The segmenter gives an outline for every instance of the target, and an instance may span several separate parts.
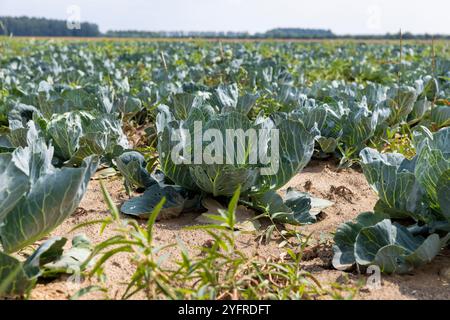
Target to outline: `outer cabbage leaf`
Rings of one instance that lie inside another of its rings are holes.
[[[58,237],[54,237],[47,240],[44,243],[40,245],[38,249],[34,251],[32,255],[30,255],[24,263],[24,268],[29,278],[40,276],[42,273],[42,266],[59,258],[63,253],[63,248],[67,241],[67,238]]]
[[[188,199],[187,192],[180,186],[159,184],[157,183],[150,186],[141,196],[133,198],[125,202],[121,207],[121,212],[125,214],[135,216],[144,219],[148,217],[164,196],[166,200],[160,213],[160,216],[171,217],[176,217],[182,212]]]
[[[417,157],[415,171],[416,178],[427,195],[428,197],[431,208],[441,212],[442,210],[439,203],[437,192],[437,184],[442,175],[448,170],[450,170],[450,128],[445,128],[433,134],[432,138],[425,138],[417,148]]]
[[[198,188],[194,181],[191,177],[188,164],[174,164],[171,154],[173,149],[177,144],[182,143],[183,147],[189,150],[192,148],[188,140],[182,137],[179,142],[171,140],[175,134],[175,130],[188,129],[188,125],[185,123],[190,123],[196,121],[202,121],[207,117],[200,108],[193,108],[187,121],[185,122],[182,121],[178,122],[173,120],[173,116],[166,105],[162,105],[158,107],[159,112],[156,119],[158,135],[158,152],[160,159],[161,168],[165,175],[177,184],[191,190],[198,190]]]
[[[193,108],[199,107],[203,102],[201,97],[192,94],[186,93],[179,93],[181,94],[176,94],[172,97],[173,101],[174,115],[176,119],[181,120],[186,120],[190,114],[190,110]]]
[[[5,217],[17,204],[29,189],[29,179],[27,174],[26,174],[15,166],[13,160],[12,162],[13,156],[10,154],[4,153],[0,155],[0,182],[1,180],[0,189],[0,223]]]
[[[317,142],[319,145],[321,150],[326,153],[332,153],[336,150],[338,143],[336,139],[331,137],[324,137],[322,136],[317,138]]]
[[[64,252],[63,247],[67,241],[67,238],[58,237],[54,237],[45,241],[23,262],[0,251],[0,298],[23,296],[27,294],[32,288],[39,277],[45,277],[54,276],[63,273],[68,273],[80,271],[83,264],[92,251],[89,240],[84,235],[74,236],[71,248]]]
[[[61,274],[69,274],[81,272],[87,267],[91,265],[91,263],[84,265],[92,252],[92,245],[89,239],[85,235],[81,234],[72,238],[72,247],[66,250],[61,251],[59,255],[53,255],[51,258],[44,261],[41,260],[40,268],[42,277],[54,277]]]
[[[420,119],[424,117],[427,112],[431,109],[433,104],[432,101],[428,101],[425,97],[425,99],[421,99],[416,101],[412,110],[408,117],[408,121],[420,120]]]
[[[393,87],[389,89],[387,93],[388,98],[380,104],[384,107],[388,107],[391,111],[389,118],[387,120],[390,125],[394,125],[398,123],[403,120],[406,120],[406,117],[410,114],[414,107],[414,104],[417,99],[417,95],[416,91],[413,87],[405,86],[398,87]]]
[[[438,128],[442,128],[450,126],[450,106],[435,106],[431,111],[431,120]]]
[[[274,220],[283,223],[287,223],[295,225],[308,224],[316,222],[317,220],[316,216],[324,209],[334,204],[328,200],[310,197],[310,194],[299,192],[291,188],[287,188],[284,200],[279,194],[272,190],[265,193],[252,196],[253,205],[269,213]]]
[[[213,93],[212,99],[211,99],[213,106],[218,106],[218,111],[222,113],[232,112],[233,111],[241,113],[245,115],[249,112],[256,102],[259,95],[257,94],[246,93],[240,97],[237,84],[233,83],[234,84],[225,85],[223,84],[219,85]]]
[[[47,124],[46,130],[47,134],[51,140],[52,144],[55,148],[55,156],[63,160],[67,160],[71,158],[79,148],[80,139],[83,134],[83,129],[88,126],[88,123],[94,119],[94,116],[86,112],[69,112],[62,114],[57,114],[53,115]]]
[[[445,218],[450,222],[450,170],[446,170],[441,176],[439,179],[437,183],[437,187],[436,191],[440,209]]]
[[[21,296],[27,293],[31,289],[35,282],[35,279],[31,279],[26,275],[25,271],[21,262],[15,258],[8,255],[0,251],[0,298],[8,297],[13,296]]]
[[[439,84],[438,79],[428,75],[428,76],[423,77],[423,79],[419,80],[416,81],[416,90],[417,90],[419,94],[419,98],[425,98],[429,100],[429,101],[433,101],[438,97],[439,93]]]
[[[110,154],[113,158],[120,150],[129,148],[129,144],[122,130],[122,123],[113,114],[104,114],[93,119],[83,131],[84,133],[79,142],[79,147],[70,159],[69,164],[74,165],[80,165],[84,158],[93,155],[97,155],[101,156]]]
[[[335,232],[334,241],[335,243],[333,247],[334,254],[332,263],[335,268],[339,270],[346,270],[351,268],[356,263],[355,252],[355,241],[360,231],[365,227],[372,226],[386,218],[386,215],[379,213],[366,212],[359,214],[354,223],[351,221],[341,224]]]
[[[127,182],[128,186],[134,186],[140,188],[147,188],[157,182],[146,169],[146,163],[143,155],[138,152],[134,151],[128,151],[130,152],[125,152],[115,159],[116,161],[117,167]]]
[[[251,193],[263,193],[272,190],[278,189],[285,185],[293,176],[301,171],[307,164],[310,160],[314,150],[314,140],[318,133],[315,127],[310,131],[306,130],[301,122],[296,121],[289,119],[281,119],[275,123],[268,119],[261,124],[261,128],[268,129],[277,129],[279,133],[278,135],[279,143],[279,159],[273,159],[277,162],[276,166],[272,163],[269,163],[268,166],[277,167],[278,171],[270,175],[259,175],[254,185],[251,189]],[[266,154],[270,155],[269,148],[273,148],[271,139],[267,138],[268,143],[266,144],[267,148]]]
[[[67,218],[75,209],[81,200],[86,190],[90,178],[97,168],[98,162],[98,158],[93,156],[84,160],[82,166],[78,168],[69,168],[57,169],[50,173],[42,176],[32,185],[29,193],[22,197],[19,203],[7,215],[0,227],[0,237],[3,247],[6,252],[14,252],[38,240],[50,232]]]
[[[370,148],[366,148],[361,151],[360,155],[362,160],[361,165],[368,182],[377,193],[381,203],[377,206],[382,206],[384,210],[392,216],[397,218],[408,217],[414,217],[422,219],[427,219],[418,215],[420,212],[422,193],[414,173],[414,168],[415,162],[407,159],[402,155],[397,153],[382,154],[375,150]]]
[[[415,268],[430,262],[439,252],[443,244],[437,234],[433,234],[424,239],[420,236],[415,237],[403,226],[396,224],[392,224],[388,218],[372,226],[363,228],[359,233],[356,239],[355,246],[355,252],[356,262],[361,265],[368,265],[375,264],[379,266],[382,272],[391,273],[405,273],[410,271]]]
[[[214,94],[214,100],[219,106],[220,110],[227,111],[231,111],[236,108],[238,101],[239,95],[238,88],[236,83],[228,85],[221,84],[215,91]]]

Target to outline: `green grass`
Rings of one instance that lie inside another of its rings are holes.
[[[201,230],[211,238],[208,244],[194,248],[197,253],[193,254],[181,241],[159,245],[154,242],[155,221],[165,200],[163,199],[151,214],[146,226],[142,226],[135,220],[122,219],[117,208],[102,183],[103,196],[111,214],[105,220],[88,222],[75,227],[79,229],[87,225],[98,224],[102,233],[107,227],[114,231],[114,235],[102,242],[96,245],[90,257],[85,263],[95,262],[88,275],[98,283],[82,289],[73,296],[74,300],[93,291],[103,291],[106,298],[111,298],[112,294],[108,289],[105,266],[108,261],[119,253],[124,254],[132,262],[133,270],[123,287],[121,299],[139,298],[154,299],[310,299],[346,299],[354,297],[361,285],[331,283],[326,288],[309,272],[302,267],[304,249],[308,246],[308,240],[295,245],[290,242],[284,243],[282,258],[276,259],[264,259],[260,257],[248,256],[237,247],[236,242],[240,233],[235,227],[236,221],[235,212],[240,192],[236,191],[227,208],[218,215],[209,216],[216,224],[193,226],[187,228]],[[169,263],[167,250],[174,247],[180,255]],[[293,230],[289,236],[302,237]],[[274,226],[272,232],[279,231]],[[280,231],[286,236],[286,231]]]

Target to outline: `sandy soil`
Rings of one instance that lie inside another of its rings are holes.
[[[302,191],[306,191],[317,197],[326,198],[336,203],[319,215],[319,222],[312,225],[297,227],[306,235],[313,233],[312,239],[305,255],[304,267],[325,285],[336,283],[346,286],[355,286],[360,282],[366,283],[368,275],[337,271],[331,266],[332,252],[331,245],[332,233],[340,223],[352,219],[360,212],[372,210],[377,198],[368,185],[362,173],[353,169],[347,169],[337,172],[334,163],[312,161],[302,173],[294,177],[280,192],[290,186]],[[364,285],[356,295],[356,299],[450,299],[450,271],[446,268],[450,267],[450,250],[445,250],[432,263],[406,275],[381,275],[382,287],[375,290]],[[177,238],[181,239],[190,250],[205,243],[209,238],[203,231],[183,230],[184,227],[195,224],[194,218],[199,214],[184,214],[177,218],[156,222],[156,241],[161,244],[176,242]],[[92,220],[105,218],[108,214],[101,193],[98,181],[92,180],[78,211],[58,228],[52,235],[62,235],[70,238],[81,231],[69,232],[73,227],[80,223]],[[134,266],[122,255],[111,260],[107,265],[105,270],[108,277],[109,298],[118,298],[124,289],[123,283],[130,275]],[[273,240],[267,244],[258,242],[254,234],[242,234],[239,238],[239,247],[250,256],[257,255],[266,258],[272,257],[278,258],[283,250],[279,248],[279,241]],[[68,285],[66,279],[58,279],[51,282],[38,284],[31,294],[31,299],[66,299],[76,291],[76,287]],[[106,185],[115,202],[119,205],[127,198],[120,177],[110,178]],[[82,230],[95,244],[114,234],[107,229],[99,236],[99,226],[90,226]],[[101,293],[92,293],[85,297],[94,299],[105,298]],[[173,249],[169,252],[174,258],[178,258],[177,250]]]

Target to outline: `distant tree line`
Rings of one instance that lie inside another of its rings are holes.
[[[354,39],[369,40],[386,40],[384,39],[391,40],[398,40],[400,37],[400,32],[391,34],[391,33],[376,35],[339,35],[338,38]],[[402,38],[406,40],[424,40],[439,39],[443,39],[450,40],[450,35],[440,34],[413,34],[409,32],[401,33]]]
[[[140,31],[136,30],[118,31],[110,31],[106,32],[105,36],[110,37],[123,37],[146,38],[232,38],[236,39],[273,38],[333,38],[337,37],[330,30],[314,29],[286,28],[278,28],[262,33],[251,34],[247,32],[223,32],[205,31],[201,32],[193,31],[188,32],[184,31]]]
[[[321,29],[286,28],[277,28],[261,33],[251,34],[247,32],[196,32],[174,31],[140,31],[136,30],[108,31],[102,36],[110,37],[129,38],[220,38],[243,39],[345,39],[360,39],[364,40],[377,39],[400,39],[400,33],[390,34],[390,33],[379,35],[336,35],[331,30]],[[450,35],[433,34],[414,34],[407,32],[402,34],[402,39],[450,39]]]
[[[0,35],[27,36],[53,36],[72,37],[70,36],[79,37],[95,37],[100,35],[98,25],[86,22],[80,23],[80,29],[69,29],[65,20],[60,20],[41,18],[32,18],[24,16],[22,17],[0,17]]]
[[[144,38],[245,38],[250,38],[253,36],[246,32],[225,32],[203,31],[149,31],[127,30],[123,31],[117,30],[118,31],[113,30],[105,32],[104,36],[109,37]]]
[[[317,29],[290,28],[277,28],[264,32],[266,33],[259,33],[255,34],[255,37],[260,38],[281,38],[294,39],[299,38],[303,39],[314,38],[336,38],[336,36],[331,30]]]
[[[106,37],[141,38],[220,38],[243,39],[331,39],[342,38],[365,39],[399,39],[400,34],[368,35],[335,35],[331,30],[321,29],[289,28],[277,28],[261,33],[251,34],[247,32],[235,32],[193,31],[189,32],[183,31],[150,31],[128,30],[111,30],[101,34],[97,24],[85,22],[80,24],[80,29],[68,29],[66,20],[60,20],[41,18],[24,17],[0,17],[0,35],[27,36],[34,36],[93,37],[102,36]],[[450,35],[413,34],[409,33],[405,33],[401,35],[405,39],[430,39],[434,37],[436,39],[450,39]]]

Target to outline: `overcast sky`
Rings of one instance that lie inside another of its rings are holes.
[[[130,0],[0,0],[0,15],[23,15],[52,18],[67,19],[70,15],[67,11],[70,6],[75,5],[80,8],[81,20],[97,23],[102,31],[113,29],[163,30],[172,31],[178,30],[191,31],[243,31],[256,32],[278,27],[322,28],[329,29],[338,34],[376,34],[389,32],[394,33],[400,29],[417,33],[441,33],[450,34],[450,25],[449,20],[450,0],[282,0]]]

